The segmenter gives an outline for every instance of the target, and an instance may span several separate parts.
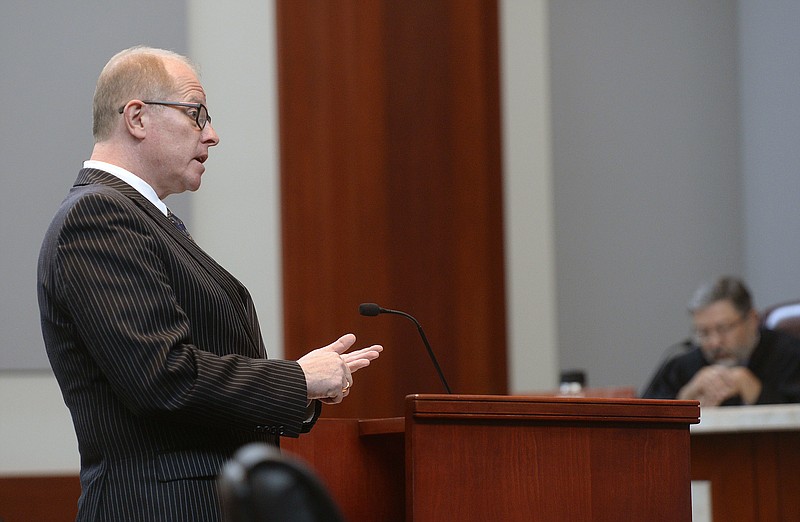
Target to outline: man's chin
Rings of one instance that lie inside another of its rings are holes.
[[[192,174],[187,181],[187,185],[186,190],[193,192],[197,191],[200,187],[202,182],[202,178],[203,170],[201,164],[201,170]]]

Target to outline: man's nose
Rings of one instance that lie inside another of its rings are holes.
[[[217,134],[210,121],[204,126],[203,131],[207,134],[204,138],[204,142],[208,143],[210,147],[211,146],[216,146],[220,141],[219,135]]]
[[[715,332],[711,332],[706,338],[704,343],[705,347],[714,350],[719,350],[722,345],[722,337],[719,333]]]

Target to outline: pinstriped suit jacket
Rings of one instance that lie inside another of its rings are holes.
[[[77,520],[140,521],[212,521],[220,518],[215,481],[218,470],[240,445],[254,441],[277,442],[279,435],[297,436],[308,429],[319,413],[319,404],[309,424],[304,373],[296,362],[268,360],[249,291],[178,230],[157,208],[126,183],[103,171],[84,168],[58,211],[44,238],[38,265],[38,294],[43,334],[50,362],[73,420],[80,450],[82,492]]]

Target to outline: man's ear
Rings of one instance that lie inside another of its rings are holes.
[[[145,111],[145,104],[139,100],[131,100],[124,106],[122,114],[125,125],[126,128],[131,135],[139,139],[143,139],[146,134],[146,118],[144,117]]]

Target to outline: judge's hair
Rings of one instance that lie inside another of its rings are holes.
[[[707,307],[716,302],[721,301],[729,301],[737,311],[743,314],[750,312],[753,308],[751,293],[743,281],[737,278],[729,276],[725,276],[713,281],[705,283],[698,287],[688,304],[688,310],[692,314]]]

